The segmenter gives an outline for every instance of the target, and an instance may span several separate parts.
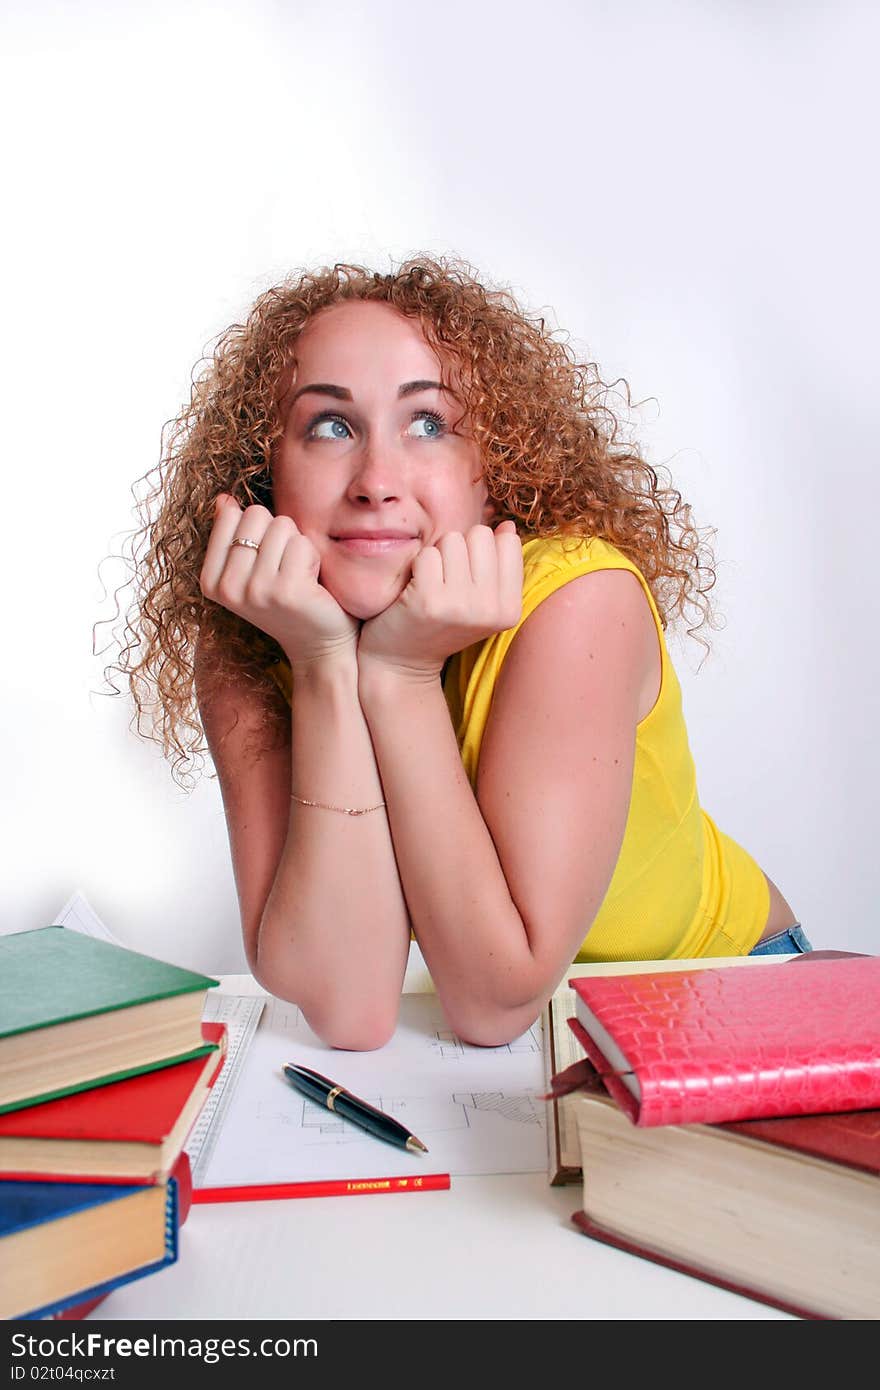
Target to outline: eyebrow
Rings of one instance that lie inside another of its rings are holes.
[[[332,383],[316,383],[302,386],[294,394],[291,399],[291,406],[304,394],[314,394],[330,396],[340,400],[352,401],[352,395],[349,389]],[[449,391],[442,383],[430,380],[415,380],[399,386],[397,394],[399,398],[405,398],[418,393],[430,390]]]
[[[400,386],[398,389],[398,398],[404,398],[428,390],[449,391],[442,383],[436,381],[426,380],[415,380]]]

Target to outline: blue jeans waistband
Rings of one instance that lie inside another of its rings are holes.
[[[813,948],[799,923],[795,923],[790,927],[759,942],[749,954],[754,955],[790,954],[810,952]]]

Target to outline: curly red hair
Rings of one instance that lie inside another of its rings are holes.
[[[712,617],[706,595],[716,580],[706,534],[698,530],[679,492],[628,443],[595,363],[580,363],[562,336],[548,328],[542,317],[525,312],[506,289],[487,288],[462,262],[418,257],[385,274],[347,263],[300,273],[259,295],[244,324],[235,324],[220,336],[213,355],[195,378],[189,404],[164,431],[160,463],[140,481],[147,486],[140,529],[131,542],[136,598],[124,623],[119,660],[107,669],[126,676],[135,705],[137,730],[160,743],[182,785],[205,750],[194,685],[196,639],[210,644],[214,674],[218,682],[234,670],[264,691],[268,720],[279,721],[284,705],[267,669],[283,655],[272,639],[200,594],[199,576],[219,492],[230,493],[242,505],[270,499],[273,447],[283,429],[279,405],[303,327],[321,310],[349,300],[381,301],[418,320],[427,340],[455,369],[471,428],[480,448],[485,480],[499,519],[512,518],[523,536],[598,536],[614,545],[640,568],[650,587],[664,623],[682,616],[692,634]]]

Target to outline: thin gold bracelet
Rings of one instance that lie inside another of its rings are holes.
[[[363,808],[351,808],[336,806],[305,799],[291,793],[291,799],[302,805],[319,808],[352,816],[360,816],[385,807],[386,803],[384,801],[374,806]]]

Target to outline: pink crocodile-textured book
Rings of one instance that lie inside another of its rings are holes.
[[[576,1017],[568,1021],[615,1100],[636,1125],[712,1123],[776,1116],[828,1113],[880,1107],[880,956],[858,956],[810,960],[807,956],[767,969],[706,969],[572,978],[569,983],[576,996]]]

